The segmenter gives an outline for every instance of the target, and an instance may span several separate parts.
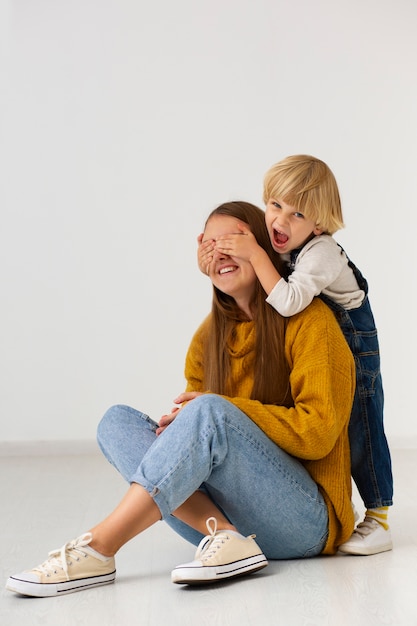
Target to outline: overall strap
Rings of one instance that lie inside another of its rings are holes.
[[[348,263],[348,265],[352,270],[357,281],[359,289],[363,290],[367,295],[368,291],[368,282],[359,269],[351,260],[341,245],[337,243],[340,249],[346,256]],[[303,246],[294,250],[290,252],[289,270],[289,274],[293,273],[296,263],[297,259],[300,253],[304,246]]]

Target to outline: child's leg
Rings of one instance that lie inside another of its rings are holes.
[[[352,476],[357,486],[366,508],[371,509],[391,506],[393,502],[393,482],[390,452],[384,430],[383,419],[383,393],[381,377],[379,374],[373,382],[372,393],[357,379],[357,387],[349,425],[349,436],[351,451],[351,458]],[[358,379],[361,372],[357,372]]]
[[[374,319],[368,297],[366,297],[358,309],[346,310],[322,294],[321,298],[333,311],[355,359],[356,373],[356,388],[349,427],[352,474],[366,508],[370,510],[379,507],[388,507],[392,505],[393,491],[393,483],[390,452],[384,430],[383,418],[384,400],[381,374],[378,337]],[[367,293],[367,284],[356,268],[354,269],[358,282]]]
[[[352,475],[366,508],[365,518],[364,522],[360,523],[349,540],[340,547],[341,551],[349,554],[368,555],[392,549],[392,542],[388,522],[388,508],[392,505],[393,485],[390,453],[383,426],[383,393],[381,377],[379,373],[373,381],[373,388],[365,388],[361,380],[361,376],[363,363],[357,363],[357,387],[349,427]]]
[[[390,452],[385,434],[383,421],[384,399],[381,374],[378,338],[372,311],[367,296],[358,309],[347,311],[322,295],[324,300],[334,312],[354,356],[356,369],[356,389],[349,426],[349,436],[351,451],[351,473],[366,508],[365,521],[357,527],[350,540],[340,547],[341,551],[354,554],[371,554],[393,548],[387,520],[388,507],[392,505],[393,491],[393,482]]]

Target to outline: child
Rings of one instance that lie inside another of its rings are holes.
[[[338,187],[333,174],[325,163],[311,156],[297,155],[286,158],[273,166],[265,175],[263,199],[266,205],[265,219],[273,248],[287,262],[288,276],[281,276],[247,227],[237,223],[236,234],[222,237],[213,242],[207,242],[199,247],[199,265],[202,271],[209,269],[213,251],[249,261],[268,296],[266,301],[284,317],[291,316],[303,310],[318,295],[334,312],[355,358],[357,376],[355,397],[349,427],[352,475],[366,507],[365,520],[357,526],[350,539],[338,548],[346,554],[369,555],[393,549],[388,521],[388,507],[392,505],[393,489],[390,453],[383,426],[383,394],[377,333],[368,297],[368,286],[365,279],[332,237],[333,233],[344,226]]]

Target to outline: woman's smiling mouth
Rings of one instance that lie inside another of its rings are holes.
[[[236,271],[238,269],[237,266],[229,266],[231,265],[220,268],[218,273],[221,275],[232,272]]]

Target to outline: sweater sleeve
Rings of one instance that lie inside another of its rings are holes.
[[[321,301],[315,300],[306,311],[292,317],[289,321],[286,334],[286,353],[290,368],[290,383],[294,406],[290,408],[274,405],[264,405],[257,401],[246,398],[227,398],[252,419],[276,444],[293,456],[305,460],[316,460],[326,457],[334,447],[337,440],[348,424],[353,397],[355,376],[353,357],[332,313]]]
[[[204,337],[207,332],[210,316],[206,316],[208,317],[203,321],[194,334],[192,338],[186,355],[184,372],[186,381],[186,391],[190,392],[194,391],[199,392],[203,392],[207,391],[203,386],[204,359],[203,346]]]
[[[312,301],[314,297],[319,295],[325,288],[332,284],[343,269],[345,264],[344,258],[340,253],[340,249],[334,239],[327,235],[321,235],[316,237],[303,248],[298,257],[293,271],[287,281],[282,278],[275,286],[267,298],[268,303],[283,316],[289,317],[305,309]]]

